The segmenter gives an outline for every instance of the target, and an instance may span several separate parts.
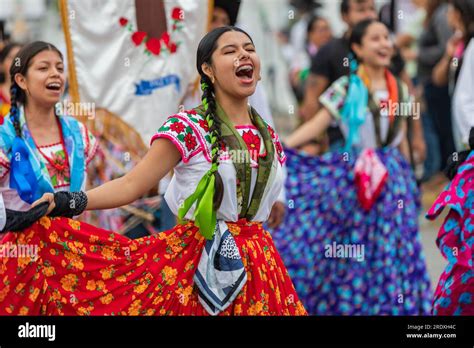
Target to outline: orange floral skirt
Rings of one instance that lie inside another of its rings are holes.
[[[206,241],[192,222],[175,227],[152,236],[131,240],[119,234],[66,218],[50,218],[44,217],[31,227],[20,233],[8,233],[2,240],[2,253],[0,259],[0,315],[209,315],[199,302],[193,277]],[[221,315],[307,315],[306,311],[301,303],[269,233],[263,229],[261,224],[239,221],[228,225],[238,247],[248,276],[246,284],[234,301]]]

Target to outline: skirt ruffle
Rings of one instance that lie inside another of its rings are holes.
[[[134,240],[112,232],[66,218],[44,218],[22,233],[8,233],[1,243],[11,249],[27,246],[34,247],[36,253],[23,257],[1,257],[0,262],[0,315],[209,315],[199,302],[193,278],[205,241],[195,225],[191,222],[157,234]],[[299,300],[288,274],[274,246],[271,236],[258,223],[227,223],[239,249],[247,272],[248,280],[236,299],[221,315],[306,315],[306,311]]]
[[[415,179],[409,166],[397,149],[384,149],[376,152],[389,172],[389,177],[381,194],[370,211],[366,212],[358,202],[353,170],[356,157],[352,154],[331,152],[319,157],[309,156],[286,148],[288,177],[286,184],[286,190],[289,206],[285,220],[272,234],[276,246],[289,272],[298,294],[309,314],[320,315],[408,315],[429,314],[431,309],[431,294],[429,278],[418,230],[419,194]],[[364,252],[359,255],[335,255],[336,249],[341,247]]]

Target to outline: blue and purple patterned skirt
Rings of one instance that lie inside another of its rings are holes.
[[[353,170],[356,156],[335,152],[330,152],[318,157],[309,156],[291,149],[286,149],[288,175],[286,186],[289,207],[284,221],[278,229],[272,231],[274,241],[294,283],[299,296],[309,313],[315,315],[412,315],[431,314],[432,295],[418,228],[418,218],[420,206],[419,193],[411,168],[398,150],[393,148],[385,148],[376,151],[389,173],[389,177],[374,206],[367,213],[358,203]]]

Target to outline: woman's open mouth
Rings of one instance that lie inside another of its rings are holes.
[[[50,83],[46,85],[46,87],[48,90],[55,91],[59,92],[61,89],[61,85],[62,87],[61,83],[55,82],[51,83]]]
[[[380,51],[376,52],[377,56],[383,59],[391,58],[390,57],[390,52],[388,51]]]
[[[254,70],[252,65],[250,64],[245,64],[243,65],[242,65],[237,68],[235,73],[237,77],[242,83],[247,84],[252,83],[253,81],[253,74]]]

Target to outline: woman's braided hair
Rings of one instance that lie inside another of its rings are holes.
[[[214,169],[215,181],[215,185],[214,202],[213,206],[215,210],[218,210],[222,201],[223,195],[223,180],[218,172],[219,158],[219,152],[221,145],[223,142],[220,131],[220,127],[221,123],[219,118],[216,115],[216,102],[213,94],[214,90],[212,85],[205,74],[201,79],[202,99],[202,103],[205,110],[205,114],[204,116],[209,128],[211,144],[211,157],[212,163],[210,167]]]
[[[20,74],[26,76],[32,59],[41,52],[47,50],[51,50],[57,52],[59,56],[63,59],[62,53],[53,45],[49,43],[41,41],[36,41],[26,45],[22,48],[20,50],[13,60],[9,73],[11,78],[11,85],[10,89],[11,99],[10,117],[15,129],[16,135],[21,138],[21,133],[19,111],[19,105],[26,105],[27,101],[27,96],[25,91],[16,83],[15,78],[16,74]]]
[[[201,80],[202,98],[202,102],[205,112],[204,117],[208,124],[209,128],[211,144],[211,153],[212,159],[211,170],[215,176],[215,189],[213,206],[216,211],[221,204],[224,190],[222,178],[218,172],[219,158],[219,151],[223,142],[220,130],[221,128],[221,121],[216,113],[216,102],[214,94],[214,85],[208,76],[203,72],[202,65],[205,64],[212,65],[212,55],[217,48],[217,42],[220,36],[229,31],[236,31],[244,33],[252,41],[250,37],[246,32],[239,28],[231,26],[216,28],[210,32],[200,41],[197,52],[197,69],[200,75]]]

